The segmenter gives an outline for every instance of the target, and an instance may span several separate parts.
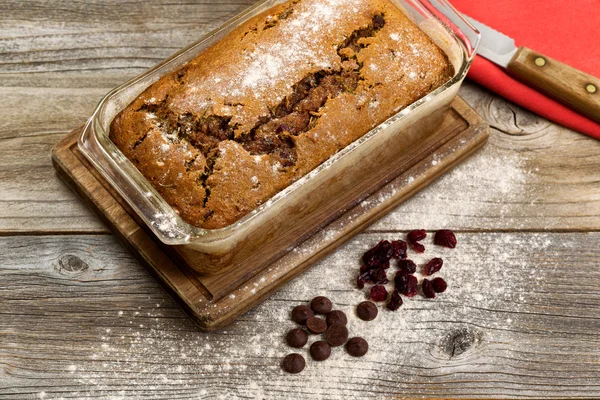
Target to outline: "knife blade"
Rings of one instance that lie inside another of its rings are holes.
[[[526,47],[516,47],[514,39],[478,21],[463,14],[468,21],[481,33],[482,37],[478,54],[507,70],[508,74],[546,94],[558,101],[600,123],[600,79],[579,70]]]

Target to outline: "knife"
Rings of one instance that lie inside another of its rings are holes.
[[[516,47],[513,39],[465,15],[466,19],[481,33],[482,37],[478,54],[506,69],[508,74],[528,85],[532,86],[569,107],[583,114],[597,122],[600,122],[600,79],[583,72],[526,47]]]

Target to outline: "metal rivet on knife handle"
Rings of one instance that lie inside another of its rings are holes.
[[[507,69],[509,74],[527,84],[534,87],[595,121],[600,122],[600,87],[600,79],[539,53],[521,46],[517,51],[509,63]],[[544,59],[545,65],[540,66],[538,61]]]
[[[546,65],[546,60],[542,57],[536,57],[534,61],[537,66],[542,67]]]

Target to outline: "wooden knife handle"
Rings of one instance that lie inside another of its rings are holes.
[[[509,74],[523,82],[533,86],[566,105],[600,123],[600,79],[592,76],[525,47],[520,47],[507,67]]]

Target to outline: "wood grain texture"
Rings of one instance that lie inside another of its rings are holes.
[[[4,0],[0,2],[2,11],[2,25],[0,74],[27,74],[31,75],[55,73],[68,74],[96,72],[111,73],[139,73],[207,33],[256,1],[244,0],[181,2],[155,0],[149,1],[122,1],[116,0],[96,1],[34,0],[30,1]]]
[[[494,127],[489,145],[478,155],[378,223],[369,234],[362,234],[236,322],[229,330],[203,334],[130,255],[117,244],[104,227],[56,177],[50,162],[50,150],[60,138],[85,120],[104,93],[172,54],[251,4],[255,0],[144,1],[90,0],[86,1],[0,0],[0,236],[0,275],[0,399],[231,399],[332,398],[449,397],[598,398],[600,391],[599,280],[597,264],[600,233],[586,233],[600,228],[600,143],[550,123],[467,81],[460,94]],[[442,256],[448,261],[443,274],[450,282],[450,291],[432,302],[414,298],[402,310],[371,325],[351,320],[352,331],[366,336],[372,347],[367,358],[352,361],[339,351],[328,364],[311,364],[301,377],[283,376],[277,365],[285,350],[281,337],[291,326],[286,318],[290,307],[317,294],[328,294],[343,309],[349,310],[364,296],[351,285],[358,255],[382,237],[398,237],[402,229],[443,226],[461,229],[459,250]],[[47,236],[43,233],[63,233],[69,236]],[[531,231],[568,231],[561,233],[536,233]]]
[[[507,66],[509,74],[531,86],[535,87],[562,103],[596,121],[600,123],[600,79],[525,47],[520,47]]]
[[[298,399],[351,399],[409,397],[595,398],[600,391],[600,273],[597,268],[599,233],[466,233],[458,235],[459,245],[456,250],[436,250],[447,262],[440,274],[448,280],[449,290],[434,300],[413,297],[396,313],[384,311],[371,324],[357,320],[352,311],[365,294],[352,286],[360,254],[381,238],[381,234],[361,234],[222,332],[201,333],[135,261],[109,236],[56,236],[0,238],[0,336],[0,399],[116,398],[137,399]],[[282,338],[293,325],[287,318],[292,306],[307,301],[316,294],[327,295],[350,316],[349,327],[352,335],[363,335],[371,344],[367,357],[352,360],[342,349],[334,349],[333,358],[320,364],[311,361],[300,376],[285,375],[279,368],[280,358],[288,352]],[[563,261],[569,257],[567,274]]]
[[[11,11],[0,16],[3,29],[0,46],[0,129],[0,233],[107,232],[58,181],[50,165],[49,151],[61,136],[83,123],[106,92],[196,39],[253,2],[248,0],[176,4],[157,1],[135,2],[25,2],[4,0],[0,9]],[[401,222],[404,226],[420,225],[431,229],[451,223],[455,228],[467,230],[557,229],[578,231],[600,229],[600,186],[596,172],[600,166],[600,143],[549,122],[499,98],[473,84],[466,83],[460,94],[496,129],[489,144],[480,156],[470,161],[459,171],[443,179],[374,228],[380,230],[396,229]],[[464,205],[461,209],[448,208],[448,201]],[[506,203],[503,188],[514,189]],[[39,55],[45,62],[34,63]],[[41,201],[42,193],[51,193]],[[30,186],[22,182],[39,182]]]

